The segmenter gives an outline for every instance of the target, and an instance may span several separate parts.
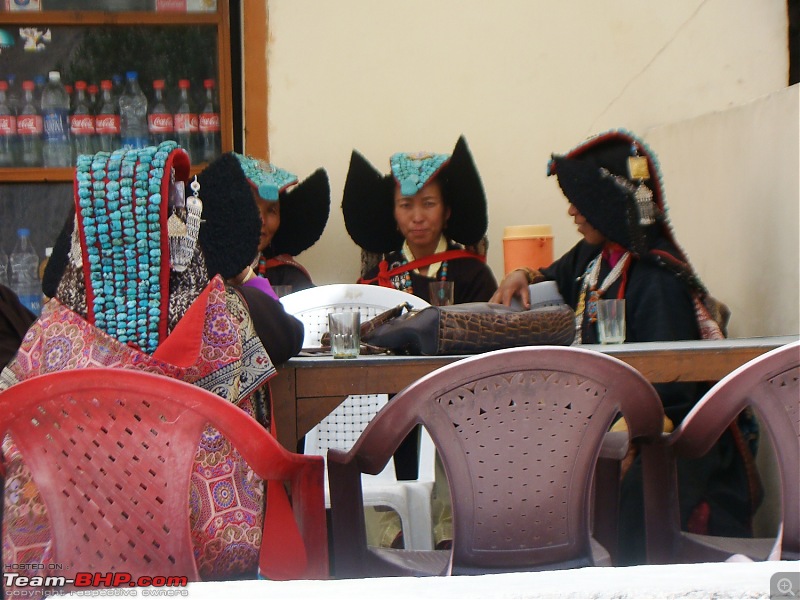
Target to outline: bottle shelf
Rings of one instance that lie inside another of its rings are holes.
[[[72,182],[74,178],[75,167],[65,168],[45,168],[0,168],[0,181],[7,183],[55,183]],[[204,169],[207,165],[206,163],[199,163],[191,166],[191,175],[197,174]]]

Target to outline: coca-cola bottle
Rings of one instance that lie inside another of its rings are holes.
[[[100,90],[98,85],[94,84],[90,84],[87,88],[89,105],[92,114],[96,115],[99,110],[100,106]]]
[[[17,129],[17,118],[15,113],[9,104],[7,96],[8,84],[6,81],[0,80],[0,167],[13,167],[16,163]]]
[[[211,162],[219,156],[221,150],[220,133],[220,121],[219,108],[214,94],[215,82],[212,78],[204,80],[205,95],[206,97],[204,106],[199,118],[199,130],[201,142],[201,160],[207,162]]]
[[[99,111],[96,116],[95,123],[97,146],[98,150],[102,151],[111,152],[120,147],[120,119],[118,106],[113,96],[112,91],[113,84],[111,80],[101,80],[101,103]]]
[[[20,164],[25,167],[41,167],[43,163],[42,158],[42,146],[43,124],[42,117],[34,101],[35,85],[33,81],[27,79],[23,84],[23,95],[20,113],[17,118],[17,129],[20,148]]]
[[[48,79],[42,74],[36,74],[33,79],[35,85],[34,94],[34,101],[38,107],[42,106],[41,105],[42,93]]]
[[[73,140],[74,156],[76,159],[81,154],[89,155],[94,153],[95,122],[95,118],[92,112],[87,95],[87,82],[78,80],[75,84],[75,98],[72,111],[70,118],[70,132]]]
[[[178,84],[179,88],[179,97],[176,110],[174,116],[174,122],[175,140],[189,155],[191,163],[198,163],[197,140],[199,129],[198,115],[193,108],[189,93],[190,83],[188,79],[181,79]]]
[[[154,95],[152,107],[148,115],[148,128],[151,144],[158,145],[165,140],[174,140],[174,132],[173,115],[166,105],[164,97],[164,92],[165,84],[164,80],[153,80]]]
[[[17,116],[21,108],[22,98],[22,90],[15,74],[8,74],[6,77],[8,85],[7,97],[7,101],[14,115]]]

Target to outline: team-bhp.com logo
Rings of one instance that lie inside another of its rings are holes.
[[[6,597],[29,597],[56,595],[66,586],[72,586],[73,594],[84,596],[127,595],[138,596],[137,591],[141,591],[141,596],[188,596],[186,588],[188,581],[187,576],[146,576],[134,577],[129,572],[78,572],[72,577],[57,575],[26,574],[25,571],[36,571],[35,566],[44,569],[44,565],[26,565],[5,565],[6,569],[16,572],[3,572],[3,581]],[[150,589],[135,590],[129,588],[152,588]]]

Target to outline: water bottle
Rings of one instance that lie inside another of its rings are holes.
[[[196,140],[199,130],[198,115],[193,109],[189,94],[190,83],[188,79],[181,79],[179,82],[179,98],[177,107],[174,117],[174,122],[175,140],[189,155],[191,164],[198,162],[197,144]]]
[[[213,79],[205,79],[204,84],[206,98],[204,107],[199,117],[199,129],[201,141],[201,157],[202,161],[210,163],[219,156],[221,150],[220,135],[220,121],[219,108],[214,94],[215,82]]]
[[[114,99],[112,91],[113,84],[111,80],[101,80],[101,103],[100,108],[96,116],[95,123],[98,150],[108,152],[112,152],[120,147],[120,119],[118,106]]]
[[[58,71],[50,71],[48,82],[43,89],[41,103],[44,128],[43,153],[44,167],[69,167],[73,165],[69,126],[69,110],[70,102]]]
[[[9,287],[9,282],[7,269],[8,267],[8,258],[2,248],[0,248],[0,284]]]
[[[174,139],[174,133],[173,114],[167,109],[164,97],[164,90],[165,84],[164,80],[153,80],[154,97],[154,101],[148,117],[148,128],[150,136],[150,143],[157,146],[164,141]]]
[[[13,167],[16,163],[17,131],[17,121],[16,114],[10,106],[7,98],[8,82],[0,80],[0,167]]]
[[[23,84],[23,97],[21,110],[17,118],[17,129],[20,151],[20,164],[25,167],[42,167],[42,149],[43,119],[34,102],[34,95],[35,85],[33,81],[27,79]]]
[[[122,146],[132,148],[145,148],[148,144],[147,105],[147,99],[139,85],[137,72],[130,71],[126,73],[127,82],[125,88],[119,99],[119,108]]]
[[[18,239],[9,259],[11,274],[11,286],[19,298],[21,303],[37,315],[41,312],[42,291],[38,273],[39,258],[32,246],[29,238],[30,230],[22,228],[18,230]]]

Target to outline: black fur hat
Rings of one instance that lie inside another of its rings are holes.
[[[593,136],[563,155],[553,155],[548,165],[548,175],[556,175],[559,185],[569,202],[575,206],[591,225],[605,236],[640,257],[671,269],[694,288],[705,293],[705,288],[676,241],[668,217],[661,171],[656,155],[640,138],[625,130],[612,130]]]
[[[320,168],[294,187],[280,192],[279,196],[280,206],[280,226],[269,244],[274,255],[285,254],[296,256],[314,245],[320,238],[326,226],[330,211],[330,187],[326,171]]]
[[[203,221],[199,231],[198,241],[204,252],[209,277],[219,274],[226,279],[236,276],[257,257],[261,225],[261,218],[256,205],[251,186],[243,171],[239,161],[233,153],[229,152],[222,155],[206,167],[197,177],[200,184],[199,196],[203,203],[202,216]]]
[[[402,185],[403,192],[412,193],[425,183],[435,178],[440,182],[444,201],[452,212],[444,230],[444,235],[456,242],[469,246],[480,242],[488,228],[487,201],[479,174],[465,139],[460,136],[451,156],[426,153],[408,154],[397,154],[392,157],[392,173],[384,175],[376,169],[357,151],[353,151],[343,193],[342,208],[346,228],[353,241],[364,250],[373,253],[386,253],[399,249],[403,242],[403,236],[398,230],[394,215],[394,192],[397,185]],[[414,162],[413,184],[399,176],[397,166]]]

